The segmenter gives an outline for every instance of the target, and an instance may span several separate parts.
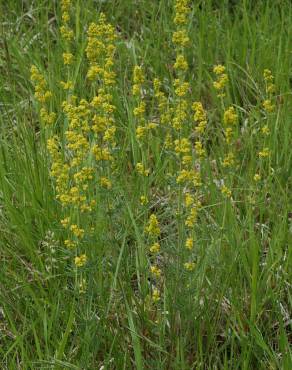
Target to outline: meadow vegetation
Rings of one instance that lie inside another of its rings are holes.
[[[0,1],[1,46],[0,55],[1,148],[0,153],[0,363],[2,369],[292,369],[291,212],[291,136],[292,6],[290,1],[142,0],[102,0],[22,1]]]

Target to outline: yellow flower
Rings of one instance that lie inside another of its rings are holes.
[[[237,123],[238,117],[233,106],[231,106],[224,112],[224,116],[223,121],[225,125],[233,125]]]
[[[259,152],[259,156],[260,158],[264,158],[269,157],[270,153],[270,152],[269,148],[265,147],[262,151]]]
[[[224,89],[228,81],[228,76],[225,72],[225,67],[221,65],[218,65],[213,68],[213,70],[214,72],[217,77],[216,81],[213,82],[214,89],[215,88],[218,92],[218,97],[224,97],[225,95],[223,92]]]
[[[142,175],[147,177],[149,175],[150,171],[149,169],[145,169],[144,165],[142,163],[138,162],[136,165],[136,169],[138,173]]]
[[[143,116],[145,112],[146,106],[145,102],[140,102],[140,104],[135,108],[134,108],[133,112],[134,116]]]
[[[140,85],[144,83],[145,79],[144,73],[142,67],[137,65],[134,67],[133,80],[134,84],[140,84]]]
[[[213,71],[216,75],[220,75],[224,73],[226,69],[225,66],[218,64],[220,65],[216,65],[213,67]]]
[[[145,228],[145,232],[149,234],[151,236],[156,236],[160,235],[160,229],[158,220],[155,214],[151,214],[148,224]]]
[[[188,271],[193,271],[195,267],[195,263],[193,262],[188,262],[184,263],[184,268]]]
[[[145,135],[147,131],[147,128],[143,126],[138,126],[136,129],[136,135],[137,139],[142,139]]]
[[[85,232],[84,229],[80,228],[75,224],[72,224],[70,227],[70,229],[74,235],[78,238],[83,238]]]
[[[150,248],[150,252],[153,253],[158,253],[160,250],[160,244],[157,242],[155,242]]]
[[[74,85],[73,81],[68,80],[67,82],[61,81],[60,83],[63,89],[65,90],[69,90],[73,89]]]
[[[264,125],[266,126],[263,126],[261,130],[262,134],[267,135],[271,134],[270,133],[270,130],[268,126],[269,125]]]
[[[193,159],[191,155],[184,155],[182,158],[182,163],[183,165],[187,165],[191,164]]]
[[[190,237],[186,239],[185,247],[190,250],[194,249],[193,248],[193,238]]]
[[[176,154],[183,153],[189,153],[191,149],[191,144],[189,140],[190,139],[184,138],[180,139],[178,139],[174,141],[175,146],[175,150]]]
[[[203,134],[207,125],[207,116],[205,111],[201,102],[195,102],[192,104],[192,108],[195,113],[194,114],[194,119],[197,124],[197,125],[195,128],[195,132],[199,134]]]
[[[182,82],[178,79],[177,78],[174,82],[174,86],[176,87],[175,92],[177,96],[182,97],[186,95],[190,87],[190,84],[187,82]]]
[[[226,186],[224,184],[221,188],[221,193],[227,197],[230,198],[232,194],[231,190]]]
[[[195,224],[197,220],[198,212],[198,208],[196,206],[191,208],[190,213],[187,218],[185,222],[185,225],[190,228],[192,228]]]
[[[112,185],[111,181],[106,177],[101,177],[100,179],[100,183],[102,187],[109,189],[111,189]]]
[[[160,299],[160,293],[158,289],[156,288],[154,288],[152,294],[152,299],[154,303],[158,302]]]
[[[146,196],[142,195],[140,198],[140,203],[141,205],[145,205],[148,204],[148,198]]]
[[[70,65],[72,63],[73,59],[73,54],[71,53],[63,53],[63,57],[64,65]]]
[[[76,256],[74,260],[75,264],[77,267],[81,267],[85,265],[87,261],[87,256],[84,254],[83,254],[79,256]]]
[[[73,241],[69,239],[66,239],[64,242],[65,246],[68,248],[72,248],[76,247],[76,243]]]
[[[179,54],[181,55],[177,55],[175,65],[174,63],[174,68],[178,70],[181,70],[186,71],[188,68],[188,64],[184,56],[185,55]]]
[[[73,35],[74,35],[72,30],[66,25],[64,25],[60,27],[60,32],[63,39],[67,41],[71,41],[73,39]]]
[[[254,175],[254,181],[257,182],[261,180],[261,175],[257,173]]]
[[[66,228],[68,227],[70,220],[70,219],[71,218],[67,217],[65,218],[60,221],[63,227]]]
[[[227,127],[224,131],[225,135],[225,139],[228,144],[230,143],[233,135],[233,131],[231,127]]]
[[[272,113],[274,111],[275,107],[275,105],[273,105],[270,99],[265,100],[262,104],[263,104],[263,108],[269,113]]]
[[[174,23],[178,25],[183,25],[187,23],[187,16],[190,11],[190,9],[188,5],[189,4],[189,0],[176,0],[175,7],[175,12]]]
[[[194,196],[189,193],[186,193],[185,196],[185,206],[188,207],[189,207],[194,204]]]
[[[222,163],[223,167],[230,167],[234,165],[235,159],[233,158],[235,158],[233,153],[231,152],[227,154]]]
[[[205,153],[205,149],[204,149],[201,141],[196,141],[195,144],[195,150],[197,154],[199,157],[200,158],[204,157]]]
[[[151,273],[157,277],[157,278],[161,276],[161,269],[154,265],[153,264],[150,268]]]
[[[175,45],[180,46],[185,47],[189,42],[189,38],[185,29],[180,30],[176,31],[173,34],[172,40]]]
[[[40,111],[40,116],[42,121],[46,124],[51,125],[55,122],[56,118],[56,113],[52,112],[49,113],[46,108],[41,108]]]

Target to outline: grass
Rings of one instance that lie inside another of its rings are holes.
[[[75,83],[74,94],[90,100],[93,90],[86,81],[87,64],[84,52],[87,42],[86,30],[90,22],[97,21],[99,12],[103,11],[118,33],[116,59],[117,82],[113,94],[117,132],[117,161],[112,190],[98,189],[98,207],[92,218],[94,233],[86,245],[87,264],[79,270],[74,265],[74,253],[64,247],[64,230],[59,223],[65,212],[57,198],[54,182],[50,175],[50,159],[46,146],[47,137],[54,132],[63,137],[68,123],[60,108],[65,95],[58,83],[67,77],[62,62],[64,44],[59,34],[61,13],[58,1],[0,1],[1,38],[0,63],[1,140],[0,161],[0,364],[3,369],[292,369],[291,330],[291,182],[291,72],[292,6],[289,1],[198,1],[193,4],[188,29],[191,46],[185,50],[189,66],[187,78],[191,85],[192,100],[202,101],[208,115],[206,138],[207,157],[203,166],[203,205],[196,226],[197,241],[192,256],[196,263],[194,271],[186,271],[182,266],[189,256],[183,245],[186,231],[181,210],[183,188],[177,185],[174,175],[178,169],[178,159],[164,149],[165,131],[159,127],[141,147],[136,138],[133,110],[137,102],[131,94],[133,67],[142,64],[146,77],[147,120],[159,118],[152,88],[153,78],[159,77],[170,101],[175,101],[173,89],[175,53],[172,43],[174,4],[172,0],[158,1],[74,1],[75,62],[70,72]],[[226,105],[235,105],[239,118],[236,155],[239,166],[226,173],[219,162],[226,150],[221,127],[222,106],[213,87],[213,64],[226,65],[229,77]],[[41,124],[29,69],[34,63],[46,76],[53,95],[52,108],[57,114],[56,124],[47,129]],[[163,278],[155,280],[148,270],[153,261],[144,229],[151,213],[156,213],[160,223],[162,252],[157,262],[162,266]],[[267,117],[271,133],[265,144],[258,130],[266,120],[261,107],[265,92],[262,74],[266,67],[275,75],[275,111]],[[222,197],[217,185],[224,178],[232,182],[232,200]],[[142,159],[151,167],[150,177],[144,178],[138,175],[134,166]],[[257,153],[264,144],[269,146],[272,155],[264,162],[260,162]],[[161,291],[160,301],[154,304],[149,296],[156,285]],[[144,190],[149,195],[150,203],[142,208],[138,200]],[[264,179],[256,186],[252,179],[259,166]],[[80,294],[79,285],[83,278],[87,282],[85,292]]]

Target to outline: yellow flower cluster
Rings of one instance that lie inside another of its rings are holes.
[[[225,136],[225,140],[227,144],[228,148],[228,151],[224,158],[222,162],[223,167],[232,167],[235,163],[235,156],[233,152],[233,148],[234,144],[231,139],[234,137],[234,125],[235,127],[238,121],[238,116],[233,106],[231,106],[225,110],[223,116],[224,132]]]
[[[84,254],[83,254],[79,256],[76,256],[74,262],[75,260],[75,264],[77,267],[81,267],[85,265],[87,261],[87,256]]]
[[[174,65],[174,69],[179,70],[186,71],[188,68],[188,64],[186,60],[184,55],[180,54],[178,55],[177,55],[175,64]]]
[[[73,58],[73,54],[69,52],[64,53],[62,54],[63,58],[64,65],[68,65],[72,64]]]
[[[51,125],[55,122],[56,118],[56,116],[55,112],[51,112],[48,107],[48,104],[52,97],[52,93],[51,92],[48,88],[47,83],[44,77],[39,71],[37,67],[33,65],[32,67],[31,65],[31,81],[33,82],[35,90],[35,94],[34,95],[36,99],[40,104],[40,117],[42,122],[46,125]]]
[[[269,157],[270,153],[270,152],[269,148],[265,147],[264,149],[263,147],[263,150],[259,152],[259,156],[260,158],[264,158]]]
[[[150,272],[156,280],[158,282],[162,275],[162,271],[158,264],[159,258],[158,260],[157,255],[160,251],[160,245],[157,239],[159,236],[161,232],[159,223],[156,215],[151,213],[147,226],[145,227],[145,231],[153,242],[149,249],[152,256],[149,258],[151,259]],[[154,303],[159,301],[160,297],[160,293],[158,289],[156,287],[152,292],[152,300]]]
[[[150,171],[149,169],[145,169],[144,165],[140,162],[139,161],[136,165],[136,169],[139,174],[147,177],[149,175]]]
[[[172,40],[174,44],[178,47],[183,47],[187,46],[189,42],[189,38],[187,34],[187,30],[186,29],[182,29],[174,32],[173,35]]]
[[[48,90],[46,81],[42,74],[39,71],[35,65],[31,66],[31,80],[34,84],[35,88],[35,97],[40,103],[44,103],[48,101],[52,96],[52,94],[50,90]]]
[[[116,75],[113,69],[114,63],[114,55],[116,49],[114,43],[116,39],[115,28],[111,25],[106,23],[105,15],[102,12],[99,17],[98,24],[92,23],[90,25],[87,33],[88,35],[88,43],[86,49],[86,54],[90,64],[89,69],[87,75],[88,79],[94,81],[98,80],[102,80],[104,85],[114,85]]]
[[[185,25],[187,22],[187,17],[190,11],[189,6],[189,0],[177,0],[175,4],[175,12],[174,23],[177,25]]]
[[[224,97],[225,95],[224,89],[228,81],[228,76],[225,72],[225,66],[221,65],[216,65],[215,67],[214,65],[213,71],[216,76],[216,80],[213,83],[214,88],[217,90],[218,97]]]
[[[134,68],[133,77],[133,81],[132,94],[135,96],[140,96],[143,83],[145,82],[145,78],[143,70],[141,66],[136,65]]]
[[[221,188],[221,193],[228,198],[230,198],[232,194],[231,190],[225,185],[224,184]]]
[[[205,111],[201,102],[194,102],[192,106],[193,112],[194,110],[194,115],[193,117],[196,124],[195,130],[196,134],[203,134],[205,131],[207,124],[207,116]]]
[[[145,232],[150,236],[155,237],[160,235],[160,228],[158,220],[156,215],[155,214],[151,214],[149,220],[148,224],[145,228]]]
[[[263,107],[266,112],[271,113],[275,110],[275,106],[272,102],[271,99],[267,99],[265,100],[264,100],[262,104],[263,104]]]
[[[62,21],[62,25],[60,28],[60,32],[63,39],[67,41],[71,41],[72,40],[74,35],[72,30],[69,25],[70,21],[70,20],[71,0],[63,0],[61,1]]]
[[[269,94],[275,93],[276,89],[276,87],[274,83],[274,77],[269,69],[265,69],[263,73],[264,80],[266,85],[266,93]]]
[[[156,99],[158,104],[159,118],[161,124],[164,125],[169,125],[171,121],[171,115],[168,108],[168,102],[167,98],[164,93],[161,89],[161,81],[157,78],[155,78],[153,82],[154,91],[154,95]]]
[[[101,69],[95,82],[98,84],[97,95],[90,100],[80,99],[70,94],[62,104],[62,109],[68,123],[64,139],[59,139],[56,135],[48,139],[47,146],[52,160],[51,175],[56,180],[56,196],[63,208],[64,213],[68,215],[62,218],[61,223],[68,235],[64,242],[66,247],[82,249],[82,240],[87,238],[90,233],[90,222],[86,222],[90,217],[85,216],[96,208],[96,183],[102,188],[109,189],[113,186],[109,177],[113,158],[113,150],[115,146],[115,122],[113,114],[115,109],[113,103],[112,86],[114,82],[113,57],[116,48],[113,43],[115,39],[114,28],[105,23],[105,16],[101,14],[98,24],[91,24],[88,31],[88,41],[86,52],[89,62],[89,72],[93,66],[99,66]],[[62,1],[63,21],[68,28],[70,1]],[[82,267],[87,261],[86,253],[75,257],[75,266]],[[64,64],[69,66],[72,62],[73,55],[67,51],[63,55]],[[64,89],[71,89],[73,83],[69,80],[62,83]],[[98,175],[100,179],[96,182]]]
[[[269,122],[271,118],[270,113],[273,113],[275,110],[275,105],[272,101],[274,98],[274,94],[276,90],[276,87],[274,83],[274,77],[269,69],[265,69],[263,73],[263,77],[265,84],[266,93],[266,97],[262,104],[265,112],[265,117],[266,123],[261,127],[260,132],[264,137],[263,139],[264,143],[262,149],[258,152],[258,156],[261,160],[269,157],[271,153],[269,148],[266,142],[270,134]],[[260,168],[254,176],[254,181],[257,182],[261,180],[261,174],[262,168]]]

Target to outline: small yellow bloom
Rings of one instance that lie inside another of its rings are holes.
[[[148,198],[144,195],[143,194],[140,198],[140,204],[143,205],[147,205],[148,203]]]
[[[185,224],[187,227],[192,228],[195,224],[197,220],[198,214],[198,210],[197,206],[193,206],[190,211],[190,213],[186,219]]]
[[[60,221],[63,227],[66,228],[68,227],[70,220],[70,219],[71,218],[67,217],[65,218]]]
[[[263,108],[264,108],[266,112],[271,113],[274,111],[275,107],[274,103],[273,105],[270,99],[265,100],[262,104],[263,104]]]
[[[233,125],[237,123],[238,117],[233,106],[231,106],[224,112],[224,116],[223,121],[225,125]]]
[[[231,152],[227,154],[222,163],[222,166],[225,167],[230,167],[234,165],[235,159],[234,154]]]
[[[205,148],[204,150],[203,145],[201,141],[196,141],[195,144],[195,150],[197,154],[199,157],[200,158],[204,157],[205,153]]]
[[[149,169],[145,169],[144,165],[142,163],[138,162],[136,165],[136,169],[139,174],[147,177],[149,175],[150,171]]]
[[[155,242],[150,248],[150,252],[153,253],[158,253],[160,250],[160,244],[157,242]]]
[[[186,193],[185,196],[185,206],[188,207],[189,207],[194,204],[194,196],[189,193]]]
[[[143,126],[138,126],[136,129],[136,135],[137,139],[142,139],[145,135],[147,132],[147,128]]]
[[[191,155],[184,155],[182,158],[182,163],[183,165],[187,165],[191,164],[193,159]]]
[[[106,177],[101,177],[100,179],[100,183],[102,187],[109,189],[111,189],[112,185],[111,181]]]
[[[63,53],[63,57],[64,65],[70,65],[72,63],[73,59],[73,54],[71,53]]]
[[[181,70],[186,71],[188,68],[188,64],[184,56],[185,55],[177,55],[175,65],[174,63],[174,68],[178,70]]]
[[[270,153],[269,147],[268,149],[267,147],[265,148],[261,151],[259,152],[259,156],[260,158],[264,158],[269,157]]]
[[[257,182],[261,180],[261,175],[257,173],[254,175],[254,181]]]
[[[160,233],[160,229],[158,220],[155,214],[151,214],[150,218],[149,219],[148,226],[146,226],[145,231],[151,236],[158,236]]]
[[[74,83],[72,81],[68,80],[67,82],[61,81],[60,83],[63,89],[65,90],[69,90],[73,89],[74,85]]]
[[[184,47],[185,46],[189,43],[189,38],[185,29],[180,30],[176,31],[173,34],[172,40],[174,44]]]
[[[225,66],[218,64],[220,65],[216,65],[213,67],[213,71],[216,75],[220,75],[224,73],[226,69]]]
[[[157,277],[157,278],[161,276],[161,269],[154,265],[153,264],[150,268],[151,273]]]
[[[75,264],[77,267],[81,267],[85,265],[87,261],[87,256],[84,254],[83,254],[79,256],[76,256],[74,260]]]
[[[268,126],[269,125],[264,125],[266,126],[263,126],[261,130],[262,134],[267,135],[267,137],[270,133],[270,130]]]
[[[193,262],[188,262],[184,263],[184,268],[188,271],[193,271],[195,267],[195,263]]]
[[[75,224],[72,224],[70,227],[70,229],[74,235],[78,238],[83,238],[85,232],[84,229],[80,228]]]
[[[185,247],[190,250],[194,249],[193,248],[193,238],[190,237],[186,239]]]
[[[158,302],[160,299],[160,293],[158,289],[156,288],[154,288],[152,294],[152,299],[154,303]]]
[[[76,243],[69,239],[66,239],[64,242],[65,246],[68,248],[72,248],[76,247]]]
[[[221,193],[227,197],[230,198],[232,194],[231,190],[226,186],[224,184],[221,188]]]

